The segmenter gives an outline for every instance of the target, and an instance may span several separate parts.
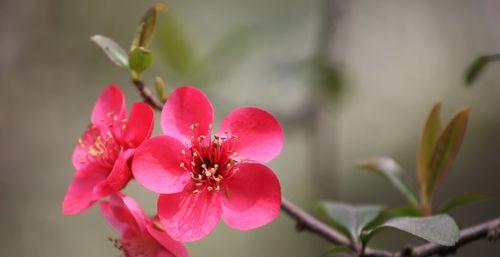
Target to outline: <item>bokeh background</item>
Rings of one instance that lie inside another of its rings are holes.
[[[354,163],[368,157],[384,155],[396,158],[406,170],[409,177],[413,177],[420,130],[428,110],[434,101],[443,101],[445,120],[460,106],[467,105],[471,108],[469,128],[460,154],[448,177],[436,194],[436,203],[468,191],[493,195],[493,200],[456,210],[451,214],[463,225],[470,225],[499,215],[500,176],[500,65],[491,65],[472,88],[464,88],[464,71],[473,59],[482,54],[500,52],[500,0],[470,1],[318,1],[292,0],[255,1],[205,0],[179,1],[165,1],[171,11],[161,17],[153,49],[156,54],[153,68],[145,73],[145,79],[151,88],[154,75],[161,75],[171,89],[182,84],[195,83],[205,90],[214,103],[218,120],[237,106],[252,105],[270,110],[282,121],[286,134],[286,145],[280,157],[270,164],[281,180],[284,195],[305,209],[311,210],[318,199],[330,199],[355,203],[381,203],[389,207],[404,204],[404,199],[379,176],[352,168]],[[140,100],[130,83],[128,73],[112,65],[89,39],[92,34],[106,34],[128,48],[139,19],[152,2],[123,0],[88,1],[34,0],[0,0],[0,256],[52,257],[57,256],[119,256],[118,252],[106,238],[117,234],[105,223],[96,207],[78,216],[63,216],[60,212],[60,204],[74,172],[70,160],[74,144],[88,122],[92,106],[100,91],[109,83],[117,83],[125,90],[129,103]],[[210,237],[189,245],[191,256],[320,256],[329,245],[312,234],[295,232],[293,221],[283,214],[269,226],[245,233],[229,229],[221,223]],[[477,242],[459,251],[456,256],[500,256],[500,244]],[[187,38],[179,57],[163,42],[169,38],[160,33],[173,25]],[[394,249],[406,242],[421,242],[401,233],[388,231],[372,244]],[[154,211],[156,198],[132,182],[126,190],[149,212]],[[187,67],[204,62],[204,77],[195,77]],[[173,54],[178,63],[167,58]]]

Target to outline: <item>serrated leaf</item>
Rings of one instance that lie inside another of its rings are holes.
[[[455,197],[451,200],[447,202],[440,208],[440,212],[448,212],[453,209],[461,206],[481,201],[484,201],[490,199],[491,197],[487,195],[483,194],[466,194]]]
[[[403,170],[398,163],[391,158],[385,157],[378,157],[359,162],[356,166],[362,168],[372,171],[380,175],[389,181],[408,201],[412,206],[418,206],[418,201],[416,197],[412,191],[409,187],[401,178]]]
[[[447,246],[452,246],[459,240],[459,229],[454,220],[449,216],[445,214],[440,215],[416,218],[410,217],[406,217],[394,218],[387,221],[369,233],[372,234],[382,228],[395,228],[419,237],[436,244]]]
[[[434,150],[441,128],[440,119],[441,103],[435,103],[431,109],[427,117],[427,119],[423,128],[420,142],[420,146],[417,165],[419,183],[423,192],[427,186],[428,180],[430,176],[430,172],[429,168],[432,157]]]
[[[110,38],[100,35],[95,35],[90,38],[106,55],[113,63],[120,67],[124,68],[128,68],[128,56],[124,49],[120,45]]]
[[[156,26],[157,14],[158,12],[166,10],[166,5],[161,3],[156,3],[146,11],[140,22],[132,43],[130,50],[133,50],[140,47],[148,48],[151,43]]]
[[[151,66],[153,60],[153,56],[151,52],[143,47],[140,47],[133,50],[129,53],[129,65],[132,70],[138,73],[141,73],[145,70]]]
[[[430,171],[427,180],[427,185],[425,193],[429,199],[436,187],[440,183],[447,173],[456,156],[458,153],[464,137],[467,125],[468,117],[468,108],[461,108],[454,116],[448,124],[437,140],[429,168]]]
[[[169,13],[167,13],[161,17],[157,33],[157,40],[156,40],[159,51],[164,60],[172,70],[182,77],[183,76],[187,76],[193,67],[193,65],[196,61],[194,51],[183,29],[174,17]]]
[[[323,201],[317,205],[317,210],[320,214],[328,219],[332,225],[354,240],[358,240],[363,230],[368,224],[376,219],[380,214],[382,210],[382,207],[377,205],[349,205],[344,203]]]

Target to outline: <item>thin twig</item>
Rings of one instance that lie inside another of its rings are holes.
[[[407,246],[398,252],[393,252],[377,249],[367,247],[362,254],[363,257],[426,257],[436,255],[442,256],[454,253],[460,248],[472,242],[486,238],[491,241],[496,241],[500,233],[500,217],[499,217],[462,230],[461,229],[459,240],[454,246],[443,246],[430,243],[414,246]],[[357,251],[355,244],[350,239],[302,209],[284,197],[282,199],[282,210],[297,222],[297,230],[302,231],[306,230],[316,234],[328,241],[334,244],[347,246],[354,251]],[[139,80],[133,80],[135,86],[146,103],[150,104],[156,110],[161,111],[162,107],[154,98],[149,90],[145,87],[143,82]]]
[[[402,251],[395,256],[421,257],[424,257],[436,255],[444,256],[446,255],[455,253],[458,249],[472,242],[483,239],[487,239],[492,242],[496,241],[498,239],[500,232],[500,217],[494,219],[483,222],[474,226],[469,227],[460,231],[459,241],[453,246],[448,247],[429,243],[413,247],[407,248],[407,255],[403,255]]]
[[[143,81],[138,79],[132,79],[132,81],[134,85],[139,92],[144,101],[145,102],[151,106],[153,108],[160,111],[162,110],[162,104],[161,104],[155,100],[150,91],[145,86]]]

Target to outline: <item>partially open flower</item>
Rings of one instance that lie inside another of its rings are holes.
[[[185,246],[181,243],[172,239],[163,229],[160,224],[156,221],[147,217],[137,203],[131,198],[121,193],[115,195],[111,195],[109,201],[100,203],[101,211],[107,220],[122,236],[118,239],[112,239],[116,247],[122,251],[124,257],[185,257],[189,256],[188,252]]]
[[[247,230],[262,226],[272,221],[279,213],[281,202],[281,191],[279,181],[271,169],[262,164],[275,158],[281,151],[283,144],[283,136],[281,126],[271,114],[258,108],[246,107],[237,109],[225,117],[218,132],[211,138],[213,122],[213,107],[203,92],[193,87],[180,87],[171,94],[162,111],[161,122],[164,135],[150,139],[137,149],[132,166],[134,177],[139,183],[150,190],[161,194],[158,204],[158,214],[163,225],[174,239],[182,241],[195,241],[209,234],[215,227],[221,218],[231,227],[241,230]]]
[[[150,137],[154,124],[154,113],[150,106],[144,103],[136,103],[132,105],[129,117],[127,119],[126,106],[123,92],[116,85],[111,85],[102,92],[94,107],[91,118],[91,122],[77,144],[73,153],[72,162],[77,171],[63,201],[62,210],[63,214],[75,214],[85,210],[98,200],[116,192],[123,188],[131,178],[130,161],[137,147]]]

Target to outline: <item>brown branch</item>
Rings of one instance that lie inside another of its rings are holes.
[[[138,79],[132,79],[132,81],[134,85],[139,92],[144,101],[145,102],[151,106],[153,108],[159,111],[163,110],[162,109],[162,104],[156,101],[149,90],[145,87],[144,82]]]
[[[499,236],[500,232],[500,217],[494,219],[486,221],[477,225],[469,227],[460,231],[460,237],[458,242],[453,246],[448,247],[429,243],[413,247],[408,247],[399,253],[398,253],[393,256],[397,256],[418,257],[424,257],[436,255],[444,256],[446,255],[455,253],[458,249],[472,242],[483,239],[487,239],[493,242],[497,240]]]
[[[460,237],[458,242],[453,246],[445,246],[429,243],[416,246],[407,246],[398,252],[393,252],[371,248],[366,248],[364,253],[358,255],[366,257],[426,257],[436,255],[443,256],[454,253],[460,248],[472,242],[486,238],[491,241],[496,241],[500,234],[500,217],[499,217],[462,230],[460,232]],[[282,210],[291,217],[297,221],[297,230],[302,231],[306,230],[318,235],[324,239],[336,245],[343,245],[348,247],[355,252],[359,252],[351,240],[329,226],[303,210],[285,198],[282,198]]]
[[[455,245],[450,247],[438,245],[431,243],[424,244],[417,246],[410,246],[404,247],[400,252],[394,252],[366,247],[361,253],[359,247],[353,241],[302,209],[284,197],[282,199],[282,210],[297,222],[297,228],[298,232],[306,230],[316,234],[326,240],[337,245],[343,245],[348,247],[360,256],[367,257],[426,257],[436,255],[442,256],[454,253],[460,248],[472,242],[486,238],[491,241],[496,241],[500,234],[500,217],[493,219],[471,227],[461,230],[459,240]],[[156,110],[161,111],[163,107],[154,98],[141,80],[132,80],[135,86],[146,103],[150,104]]]

